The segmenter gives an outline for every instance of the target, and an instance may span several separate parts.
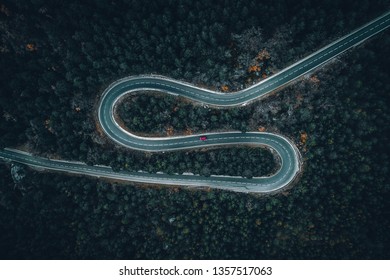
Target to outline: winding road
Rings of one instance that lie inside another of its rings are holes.
[[[13,161],[44,169],[62,171],[72,173],[137,182],[159,184],[218,188],[232,191],[262,193],[275,191],[287,186],[294,180],[301,170],[301,159],[298,149],[291,141],[280,135],[269,133],[247,133],[235,132],[207,134],[207,141],[199,141],[200,135],[159,138],[145,138],[130,133],[119,126],[114,117],[114,108],[119,99],[128,93],[144,90],[158,91],[177,96],[181,96],[203,104],[218,107],[242,106],[255,99],[263,98],[271,92],[311,71],[352,47],[357,45],[390,26],[390,12],[383,15],[336,41],[263,81],[248,88],[234,93],[221,93],[208,90],[183,82],[164,77],[151,75],[128,77],[117,81],[109,86],[102,95],[99,106],[98,115],[100,124],[107,136],[118,144],[132,149],[155,152],[197,148],[226,145],[255,145],[268,147],[277,153],[280,160],[280,168],[273,176],[248,179],[240,177],[224,176],[214,176],[206,177],[189,174],[175,174],[171,175],[159,173],[153,174],[142,172],[114,172],[110,167],[102,166],[88,166],[83,163],[53,160],[35,156],[21,151],[10,149],[0,150],[0,157],[7,161]]]

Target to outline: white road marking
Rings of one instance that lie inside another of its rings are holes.
[[[44,159],[13,150],[0,150],[0,158],[9,159],[34,166],[48,169],[88,175],[98,177],[104,177],[143,182],[202,186],[207,185],[212,187],[245,192],[267,192],[282,188],[290,183],[299,171],[301,166],[299,151],[289,140],[279,135],[267,133],[247,133],[239,136],[235,133],[208,134],[210,138],[205,142],[199,142],[199,136],[149,139],[137,136],[125,131],[115,122],[112,111],[114,104],[109,101],[117,102],[120,97],[130,92],[145,89],[159,90],[163,88],[165,93],[187,97],[206,104],[216,105],[221,107],[236,106],[261,97],[291,81],[303,75],[348,49],[370,37],[359,39],[370,31],[376,30],[371,34],[376,34],[389,26],[381,26],[390,20],[389,12],[359,29],[327,46],[258,84],[233,94],[224,94],[196,87],[185,82],[177,81],[164,77],[149,76],[131,77],[124,78],[110,85],[103,93],[98,115],[104,131],[112,140],[126,147],[139,150],[158,151],[197,148],[214,145],[237,144],[253,144],[270,147],[276,151],[282,161],[280,169],[277,173],[270,177],[249,179],[232,177],[222,177],[214,176],[207,178],[194,175],[172,176],[165,174],[150,174],[142,172],[113,172],[110,167],[104,167],[100,166],[90,167],[84,164],[75,162],[68,162]],[[118,98],[110,99],[110,94]]]

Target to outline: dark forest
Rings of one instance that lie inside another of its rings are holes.
[[[178,135],[231,130],[277,132],[290,138],[296,143],[304,159],[304,172],[293,186],[274,195],[250,195],[210,189],[144,185],[39,171],[19,165],[0,164],[0,258],[5,259],[388,259],[390,255],[390,218],[389,146],[390,34],[388,29],[336,58],[322,67],[264,99],[256,101],[245,107],[221,110],[202,106],[180,98],[147,92],[140,92],[125,98],[117,109],[117,116],[129,130],[141,135]],[[101,93],[112,82],[124,76],[155,73],[219,91],[236,91],[264,79],[385,12],[390,8],[389,1],[347,0],[293,1],[241,1],[162,1],[73,1],[14,0],[0,2],[0,148],[11,147],[21,148],[38,155],[111,166],[115,170],[140,170],[171,173],[191,172],[205,176],[216,174],[250,177],[273,173],[278,164],[267,149],[241,146],[153,154],[127,150],[114,144],[103,135],[96,120],[96,109]],[[15,169],[24,176],[15,176]]]

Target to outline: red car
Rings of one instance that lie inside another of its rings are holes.
[[[207,136],[201,136],[200,139],[202,141],[206,141],[207,140]]]

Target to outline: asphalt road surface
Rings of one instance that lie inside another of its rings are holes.
[[[219,133],[208,133],[206,141],[200,141],[200,135],[178,137],[148,138],[136,136],[122,129],[115,120],[113,113],[115,105],[120,98],[129,93],[144,90],[158,91],[173,95],[185,97],[205,105],[220,107],[242,106],[255,99],[263,98],[268,94],[322,65],[336,56],[389,27],[390,23],[390,14],[389,12],[365,25],[267,79],[244,90],[232,93],[222,93],[196,87],[187,83],[170,79],[165,77],[150,75],[128,77],[117,81],[109,86],[102,95],[98,113],[100,124],[107,136],[117,143],[131,149],[155,152],[200,148],[225,145],[255,145],[268,147],[278,154],[281,168],[274,174],[268,177],[254,178],[249,179],[240,177],[224,176],[214,176],[206,177],[188,174],[152,174],[144,172],[114,172],[110,167],[98,166],[88,166],[82,163],[52,160],[31,155],[17,150],[9,149],[0,150],[0,157],[7,161],[13,161],[44,169],[61,171],[97,177],[103,177],[143,183],[174,185],[217,188],[241,192],[273,192],[289,185],[297,176],[301,168],[301,163],[299,151],[291,141],[280,135],[269,133],[243,133],[239,132]]]

